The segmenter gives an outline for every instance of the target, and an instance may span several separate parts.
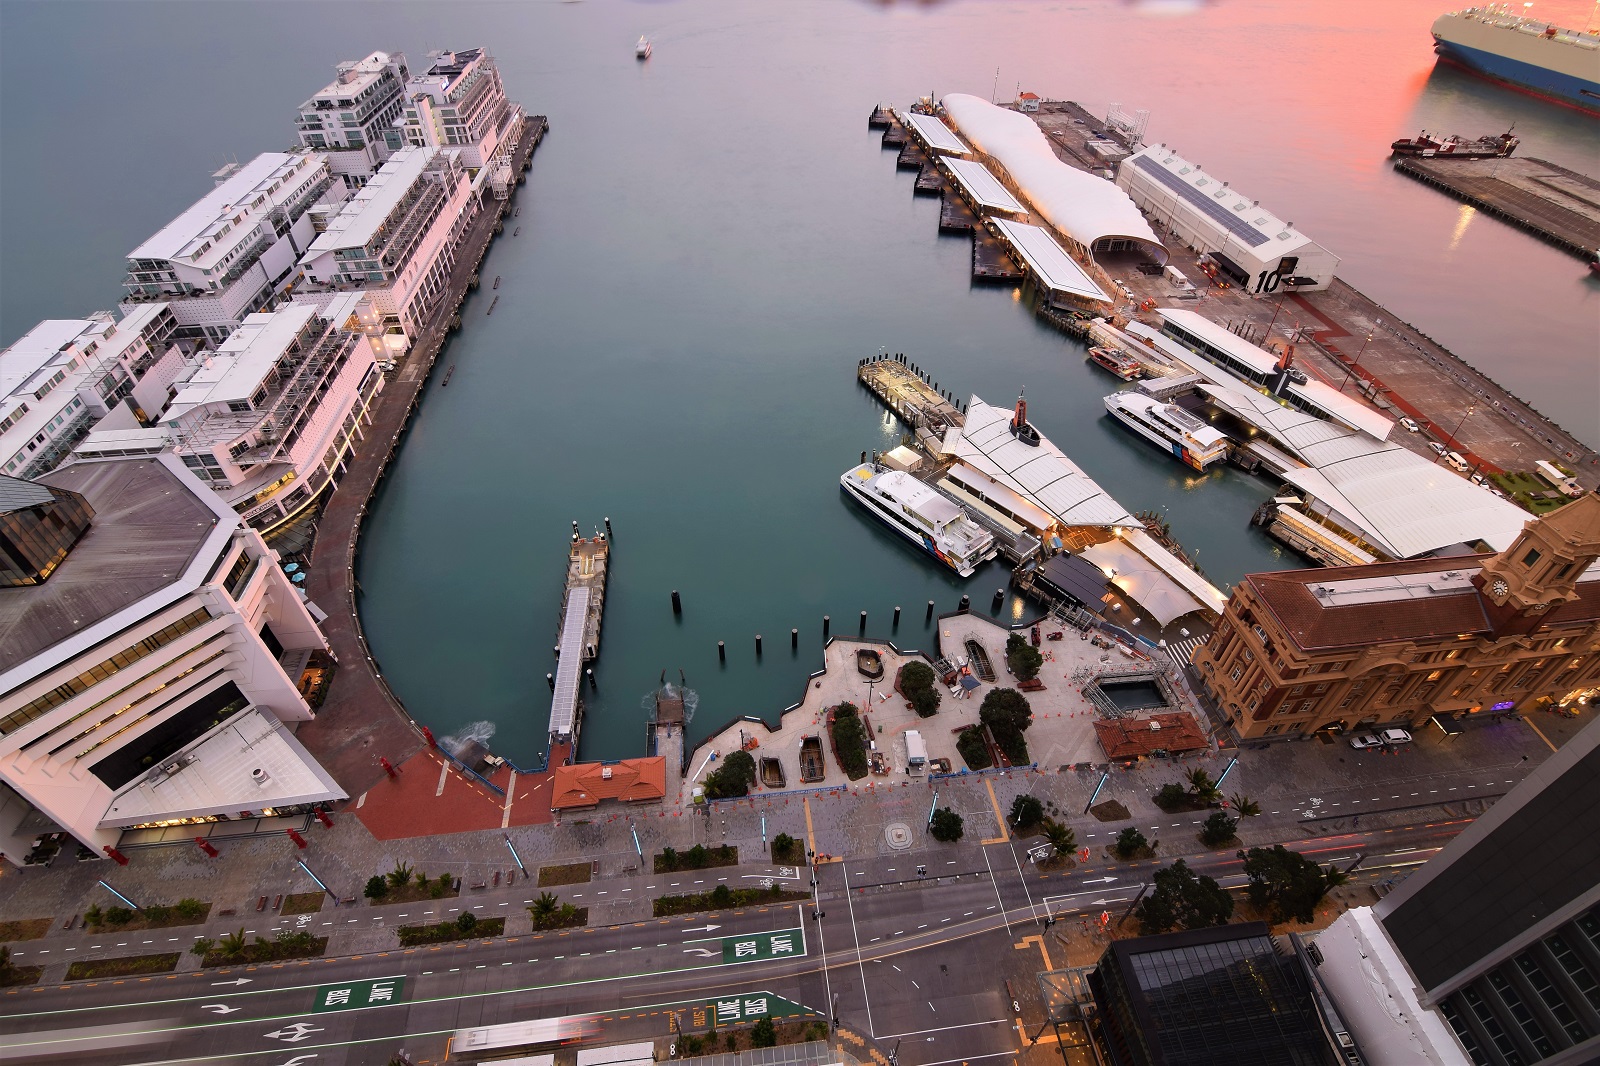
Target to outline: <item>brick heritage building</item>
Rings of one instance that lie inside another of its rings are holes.
[[[1315,732],[1420,725],[1434,716],[1504,713],[1568,703],[1600,691],[1600,494],[1592,493],[1529,523],[1514,542],[1500,553],[1249,575],[1235,589],[1218,628],[1192,660],[1202,682],[1241,739],[1306,736]]]

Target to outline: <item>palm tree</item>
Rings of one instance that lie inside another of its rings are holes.
[[[1045,823],[1044,828],[1044,834],[1054,850],[1055,856],[1062,857],[1070,855],[1076,848],[1075,832],[1072,828],[1052,820]]]
[[[1259,815],[1261,811],[1260,804],[1244,793],[1236,793],[1229,798],[1231,804],[1237,814],[1241,817],[1250,817]]]
[[[387,879],[393,889],[398,890],[407,886],[411,881],[414,870],[409,864],[402,862],[397,862],[394,869],[387,875]]]
[[[558,911],[558,900],[554,894],[547,892],[542,892],[528,908],[535,926],[541,928],[547,925]]]
[[[1350,875],[1334,866],[1330,865],[1323,870],[1324,886],[1329,890],[1343,885],[1349,882]]]
[[[232,959],[244,956],[247,944],[242,926],[236,933],[230,933],[221,938],[217,944],[217,949],[223,957]]]
[[[1207,771],[1202,767],[1196,767],[1186,775],[1190,785],[1190,792],[1198,802],[1210,804],[1221,798],[1222,793]]]

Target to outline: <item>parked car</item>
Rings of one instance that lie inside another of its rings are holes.
[[[1409,432],[1416,433],[1420,431],[1420,425],[1414,420],[1409,417],[1403,417],[1399,419],[1399,424]]]
[[[1434,453],[1441,456],[1445,454],[1447,450],[1443,444],[1437,441],[1429,441],[1428,446]]]
[[[1398,728],[1390,728],[1377,733],[1362,734],[1352,738],[1350,742],[1352,747],[1358,750],[1390,746],[1394,746],[1411,742],[1413,738],[1407,730]]]

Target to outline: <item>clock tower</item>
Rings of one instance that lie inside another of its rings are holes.
[[[1484,562],[1474,583],[1487,601],[1485,607],[1496,636],[1532,632],[1559,606],[1578,597],[1574,587],[1581,576],[1600,556],[1600,494],[1593,491],[1565,506],[1529,521],[1514,542],[1506,549]]]

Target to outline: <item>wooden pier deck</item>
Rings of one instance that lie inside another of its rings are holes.
[[[1395,162],[1396,171],[1440,189],[1478,209],[1525,230],[1581,258],[1588,259],[1600,248],[1600,181],[1534,157],[1515,157],[1502,159],[1463,160],[1408,158]]]
[[[591,590],[583,634],[582,660],[587,662],[596,658],[599,650],[605,591],[607,582],[610,541],[602,536],[591,538],[581,538],[573,542],[569,556],[565,587],[568,592],[575,588],[585,587]]]
[[[972,273],[975,279],[1009,282],[1025,279],[1026,274],[1022,267],[1011,257],[1006,242],[982,224],[972,227]]]
[[[913,429],[927,428],[941,434],[947,427],[964,425],[964,415],[931,384],[899,357],[880,357],[863,361],[858,367],[858,378],[880,401]]]

